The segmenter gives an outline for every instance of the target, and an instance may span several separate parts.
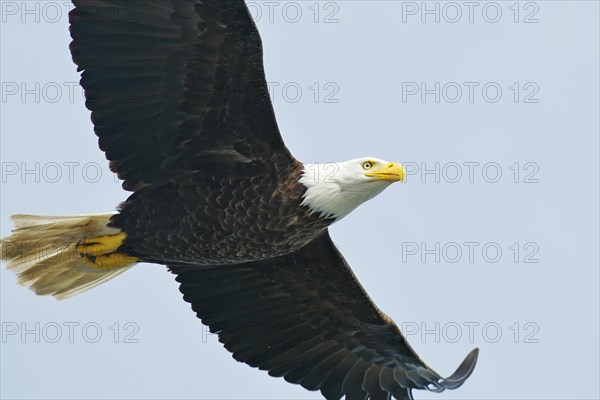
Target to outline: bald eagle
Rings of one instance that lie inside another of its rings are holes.
[[[320,390],[325,398],[412,398],[411,389],[441,390],[458,388],[472,373],[479,353],[475,348],[451,376],[443,379],[418,357],[392,320],[375,306],[328,235],[328,227],[393,183],[404,180],[403,166],[369,156],[333,164],[304,164],[295,159],[284,144],[277,125],[265,78],[261,39],[244,0],[168,0],[72,0],[75,6],[70,14],[71,52],[78,69],[99,144],[130,197],[113,213],[89,215],[59,216],[14,215],[14,233],[2,240],[2,254],[9,268],[18,273],[18,281],[39,294],[63,299],[92,288],[116,276],[140,262],[163,264],[175,275],[184,299],[237,360],[312,390]]]

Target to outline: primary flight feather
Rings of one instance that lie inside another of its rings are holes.
[[[441,391],[458,387],[472,374],[477,358],[477,349],[470,353],[452,376],[444,379],[420,360],[392,320],[374,305],[329,237],[328,227],[393,183],[404,180],[403,166],[369,156],[333,164],[303,164],[294,158],[284,144],[277,125],[266,84],[260,36],[243,0],[213,1],[189,0],[73,0],[75,7],[70,14],[71,52],[78,69],[100,146],[125,189],[133,192],[115,213],[54,217],[23,215],[13,216],[16,226],[11,236],[2,239],[3,258],[18,275],[18,280],[39,294],[66,298],[101,284],[140,262],[164,264],[175,274],[185,300],[236,359],[311,390],[320,390],[325,398],[412,398],[411,389]]]

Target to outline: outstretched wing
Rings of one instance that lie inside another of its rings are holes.
[[[235,359],[267,371],[272,376],[284,377],[287,381],[299,384],[310,390],[320,390],[327,399],[338,399],[345,394],[349,399],[384,398],[410,399],[412,388],[440,391],[457,388],[468,378],[474,369],[478,353],[477,349],[471,352],[452,376],[444,379],[422,362],[391,319],[381,312],[372,302],[331,240],[327,231],[309,245],[295,253],[265,261],[236,265],[213,267],[169,266],[181,284],[180,290],[195,312],[233,355]]]
[[[265,80],[261,39],[244,0],[72,0],[76,7],[70,12],[71,52],[81,74],[81,81],[101,148],[110,162],[110,168],[123,180],[125,189],[134,190],[145,185],[185,179],[193,173],[227,173],[241,167],[244,171],[273,171],[268,168],[280,169],[295,161],[281,140]]]

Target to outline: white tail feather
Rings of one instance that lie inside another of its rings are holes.
[[[15,228],[10,236],[0,239],[0,253],[8,268],[18,274],[18,283],[28,287],[38,295],[52,295],[59,299],[67,298],[88,290],[115,277],[130,268],[133,264],[122,268],[105,270],[92,267],[83,262],[75,248],[77,243],[82,239],[104,235],[118,234],[121,230],[106,226],[115,212],[99,214],[59,216],[12,215]]]

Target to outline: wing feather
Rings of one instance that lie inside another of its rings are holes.
[[[191,303],[198,316],[220,340],[236,359],[311,390],[320,390],[327,399],[338,399],[345,395],[349,398],[384,398],[411,399],[411,389],[426,389],[438,391],[459,387],[472,372],[477,358],[477,350],[473,351],[451,377],[444,379],[424,363],[408,344],[396,325],[374,305],[325,231],[320,237],[298,252],[268,260],[244,264],[208,267],[194,266],[169,266],[170,270],[175,273],[185,300]]]
[[[262,42],[244,0],[73,0],[75,7],[70,13],[71,53],[81,75],[81,81],[101,148],[110,162],[110,169],[124,180],[123,187],[129,190],[170,182],[192,182],[207,172],[232,173],[239,170],[239,164],[252,165],[254,173],[261,174],[283,170],[295,161],[285,146],[278,129],[264,74]],[[208,168],[206,164],[219,164],[220,168]]]

